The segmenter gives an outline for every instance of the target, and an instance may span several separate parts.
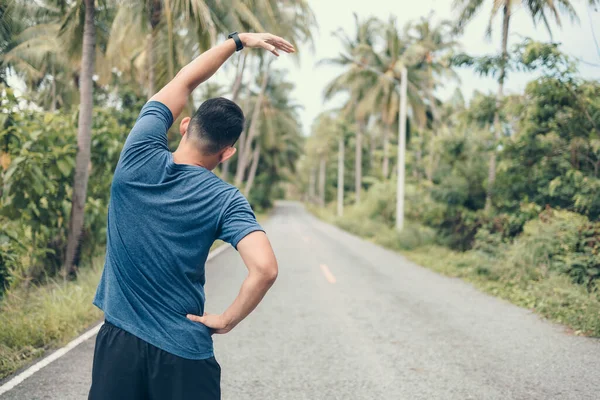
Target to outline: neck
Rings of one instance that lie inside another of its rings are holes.
[[[181,164],[197,166],[205,168],[209,170],[213,170],[212,163],[205,161],[202,156],[196,152],[190,151],[184,148],[179,147],[173,154],[173,161],[177,164]]]

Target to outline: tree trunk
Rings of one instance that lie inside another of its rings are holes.
[[[240,186],[242,182],[250,155],[253,140],[258,132],[259,119],[265,92],[269,75],[269,65],[268,63],[264,70],[260,91],[255,104],[250,125],[246,134],[244,146],[240,146],[240,151],[238,157],[238,166],[235,179],[235,186]]]
[[[420,183],[420,169],[422,162],[422,143],[418,142],[418,147],[415,151],[415,166],[413,170],[413,175],[416,181]]]
[[[391,125],[386,124],[384,131],[383,140],[383,158],[382,171],[384,180],[388,179],[389,171],[389,145],[391,129]]]
[[[162,0],[152,0],[148,10],[149,18],[150,32],[147,36],[147,48],[148,80],[148,100],[156,93],[155,60],[155,55],[154,42],[158,26],[162,17]]]
[[[251,165],[244,192],[244,196],[248,197],[252,188],[255,179],[257,168],[259,163],[260,155],[261,148],[259,143],[257,143],[253,152]]]
[[[429,143],[429,149],[428,166],[426,170],[427,180],[432,183],[434,171],[435,165],[435,146],[434,137],[432,133]]]
[[[355,201],[358,205],[360,202],[362,183],[362,143],[364,123],[363,121],[358,121],[358,128],[356,133],[355,156]]]
[[[238,99],[243,80],[243,76],[246,64],[247,57],[247,53],[241,55],[242,59],[240,68],[238,68],[236,79],[232,87],[232,101],[236,104]],[[221,179],[227,181],[229,174],[229,169],[231,158],[222,163],[221,168]],[[240,142],[242,142],[243,138],[240,138]]]
[[[313,202],[315,197],[315,193],[316,177],[315,178],[316,172],[316,168],[312,167],[310,171],[309,180],[309,191],[308,195],[309,199],[309,202]]]
[[[80,104],[77,141],[78,147],[73,188],[72,206],[64,268],[64,277],[76,275],[76,270],[75,260],[79,259],[78,253],[84,220],[84,212],[89,171],[88,167],[91,159],[91,130],[93,99],[93,82],[95,46],[94,0],[84,0],[85,8],[85,17],[83,37],[80,85]]]
[[[430,63],[428,68],[429,80],[429,98],[433,121],[430,141],[429,156],[427,172],[426,172],[428,181],[432,182],[435,172],[436,166],[435,167],[437,157],[436,150],[434,139],[437,135],[437,132],[439,117],[435,101],[435,97],[433,95],[434,90],[433,79],[433,73]],[[423,132],[426,127],[424,123],[421,129]]]
[[[175,75],[174,58],[174,38],[172,12],[170,0],[164,0],[164,6],[165,15],[167,22],[167,28],[168,44],[167,42],[168,50],[168,58],[167,62],[168,68],[168,80],[172,79]]]
[[[494,147],[490,153],[490,157],[488,175],[488,183],[486,193],[485,211],[490,211],[492,206],[492,200],[496,174],[496,148],[501,136],[501,126],[499,112],[503,97],[503,89],[506,71],[506,65],[508,58],[507,43],[508,39],[510,16],[511,18],[510,9],[506,4],[503,9],[502,49],[502,62],[500,71],[499,84],[496,101],[496,108],[494,116]]]
[[[325,157],[321,156],[319,170],[319,205],[322,207],[326,206],[325,205],[325,194],[326,172],[326,161]]]
[[[148,76],[148,82],[147,92],[148,101],[155,93],[155,76],[154,53],[154,45],[153,34],[149,33],[147,36],[147,44],[146,44]]]
[[[238,70],[236,78],[232,87],[232,100],[233,102],[237,102],[238,97],[243,81],[243,76],[245,69],[247,57],[247,53],[243,53],[241,56],[242,59],[240,61],[240,66]]]
[[[338,149],[339,153],[338,156],[338,169],[337,192],[337,213],[338,217],[343,217],[344,197],[344,155],[345,151],[344,146],[344,138],[343,136],[338,139]]]
[[[56,74],[54,64],[52,67],[51,73],[52,77],[51,90],[51,99],[52,103],[50,109],[51,113],[56,111],[57,94],[56,93]]]
[[[376,137],[374,133],[374,131],[371,131],[369,135],[368,133],[369,139],[369,157],[368,164],[370,172],[372,167],[373,168],[374,164],[374,160],[376,147]]]

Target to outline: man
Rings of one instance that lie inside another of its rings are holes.
[[[270,244],[246,200],[236,188],[222,181],[211,172],[219,163],[232,157],[237,152],[233,146],[242,132],[245,120],[242,111],[234,102],[221,98],[205,101],[191,118],[183,118],[179,127],[182,138],[176,151],[172,154],[167,147],[167,131],[180,114],[194,89],[214,74],[235,51],[244,47],[265,49],[278,56],[280,51],[294,52],[292,44],[272,34],[232,33],[228,40],[202,54],[188,65],[144,106],[124,145],[113,179],[108,220],[106,262],[94,302],[105,314],[105,322],[96,339],[90,399],[220,399],[220,367],[214,357],[211,334],[228,333],[257,306],[276,278],[278,266]],[[207,314],[204,310],[205,261],[214,239],[223,239],[238,250],[249,272],[235,301],[220,315]]]

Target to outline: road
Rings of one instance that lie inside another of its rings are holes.
[[[222,367],[223,400],[265,399],[533,399],[600,399],[600,341],[569,335],[564,328],[542,320],[531,312],[480,292],[460,280],[441,276],[414,264],[402,257],[317,220],[296,203],[280,203],[265,226],[279,259],[280,274],[276,284],[256,311],[232,332],[215,338],[216,356]],[[94,339],[82,344],[4,395],[1,399],[85,399],[89,385]],[[235,296],[245,275],[245,269],[236,251],[231,248],[207,263],[207,311],[221,312]]]

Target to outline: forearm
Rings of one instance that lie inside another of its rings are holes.
[[[190,95],[197,86],[211,77],[224,63],[228,59],[235,53],[236,49],[234,40],[226,40],[226,41],[214,47],[203,53],[180,70],[175,79],[179,79],[187,90],[187,95]]]
[[[226,41],[214,47],[203,53],[179,71],[175,77],[164,87],[159,92],[153,96],[151,100],[159,101],[166,105],[172,112],[174,119],[178,117],[186,105],[188,98],[196,87],[211,77],[236,50],[236,46],[234,40],[226,40]]]
[[[238,295],[234,301],[221,316],[225,319],[226,326],[225,330],[229,331],[251,313],[258,305],[275,281],[275,276],[251,272],[244,281]]]

